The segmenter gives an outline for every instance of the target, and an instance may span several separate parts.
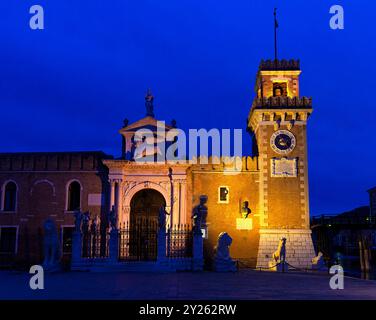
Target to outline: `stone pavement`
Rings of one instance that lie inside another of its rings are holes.
[[[242,270],[237,273],[215,273],[211,272],[191,273],[105,273],[71,272],[51,274],[47,274],[45,280],[45,290],[30,290],[29,285],[30,274],[7,271],[0,271],[0,299],[117,299],[125,300],[132,299],[153,300],[176,299],[295,299],[376,299],[376,281],[363,280],[345,277],[344,290],[330,290],[329,285],[329,275],[298,273],[283,273],[262,272],[250,270]]]

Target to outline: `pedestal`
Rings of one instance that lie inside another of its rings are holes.
[[[193,271],[202,271],[204,263],[203,258],[203,244],[202,231],[200,230],[194,230],[193,239],[193,268],[192,266]]]
[[[217,272],[236,272],[237,270],[236,262],[231,259],[226,260],[216,259],[214,261],[214,271]]]
[[[271,261],[269,261],[269,271],[282,272],[288,272],[288,264],[285,262],[278,263],[273,260]]]
[[[72,237],[72,264],[78,263],[81,261],[82,257],[82,235],[80,232],[74,231]]]
[[[166,232],[163,230],[158,232],[158,239],[157,246],[158,244],[157,251],[157,261],[161,261],[166,260]]]
[[[119,233],[117,229],[113,229],[110,231],[109,248],[109,259],[111,263],[115,263],[118,261],[119,249]]]
[[[272,259],[274,253],[278,247],[280,239],[284,237],[287,239],[286,246],[286,261],[294,267],[305,269],[307,268],[311,268],[312,263],[312,259],[315,255],[311,234],[311,230],[301,229],[259,229],[260,237],[257,264],[257,268],[269,268],[268,262]]]

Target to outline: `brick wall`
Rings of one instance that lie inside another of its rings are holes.
[[[81,186],[81,211],[90,211],[92,216],[98,215],[104,218],[105,214],[104,210],[107,199],[105,197],[107,185],[107,171],[101,160],[109,157],[100,152],[80,152],[76,153],[38,153],[0,154],[0,191],[3,195],[6,181],[14,181],[17,186],[16,212],[8,212],[0,211],[0,226],[18,226],[18,249],[16,260],[20,262],[37,263],[42,262],[43,224],[46,219],[50,218],[54,220],[60,236],[62,227],[74,225],[74,218],[72,212],[67,212],[67,187],[71,181],[78,181]]]
[[[220,166],[206,165],[194,165],[189,169],[188,176],[188,212],[191,213],[194,206],[198,204],[200,195],[204,194],[208,196],[208,200],[207,204],[208,210],[207,222],[208,228],[208,239],[204,239],[204,253],[207,264],[210,264],[213,256],[213,249],[217,242],[218,235],[222,232],[227,232],[232,237],[233,242],[230,248],[231,257],[241,260],[248,264],[255,266],[256,262],[259,236],[258,233],[259,225],[258,206],[259,190],[258,181],[257,158],[244,157],[242,171],[237,174],[226,174]],[[237,226],[237,220],[242,218],[240,210],[243,201],[248,201],[252,213],[247,219],[252,221],[252,230],[240,230]],[[229,198],[228,203],[219,203],[218,198],[219,186],[224,186],[228,187],[229,193]]]

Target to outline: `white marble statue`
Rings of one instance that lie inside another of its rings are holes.
[[[44,240],[43,244],[44,252],[44,257],[43,266],[45,271],[56,271],[60,269],[60,260],[61,256],[60,251],[60,247],[56,227],[54,221],[48,218],[44,223]]]
[[[237,270],[235,263],[230,256],[229,248],[232,243],[232,239],[228,233],[227,232],[223,232],[219,234],[218,239],[217,246],[214,248],[215,252],[214,263],[214,267],[215,271],[220,272],[233,272]]]

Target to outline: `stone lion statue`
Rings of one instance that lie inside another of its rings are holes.
[[[60,254],[60,249],[56,227],[54,221],[48,218],[44,223],[43,227],[44,231],[44,239],[43,243],[44,255],[43,268],[47,271],[55,270],[59,268]]]
[[[281,238],[279,241],[278,247],[276,251],[273,254],[273,258],[278,264],[278,262],[282,262],[284,263],[286,259],[286,238]]]
[[[236,271],[237,269],[235,263],[230,256],[229,248],[232,243],[232,239],[228,233],[226,232],[221,232],[218,237],[217,246],[214,248],[215,252],[214,263],[214,267],[215,271],[222,272]]]

